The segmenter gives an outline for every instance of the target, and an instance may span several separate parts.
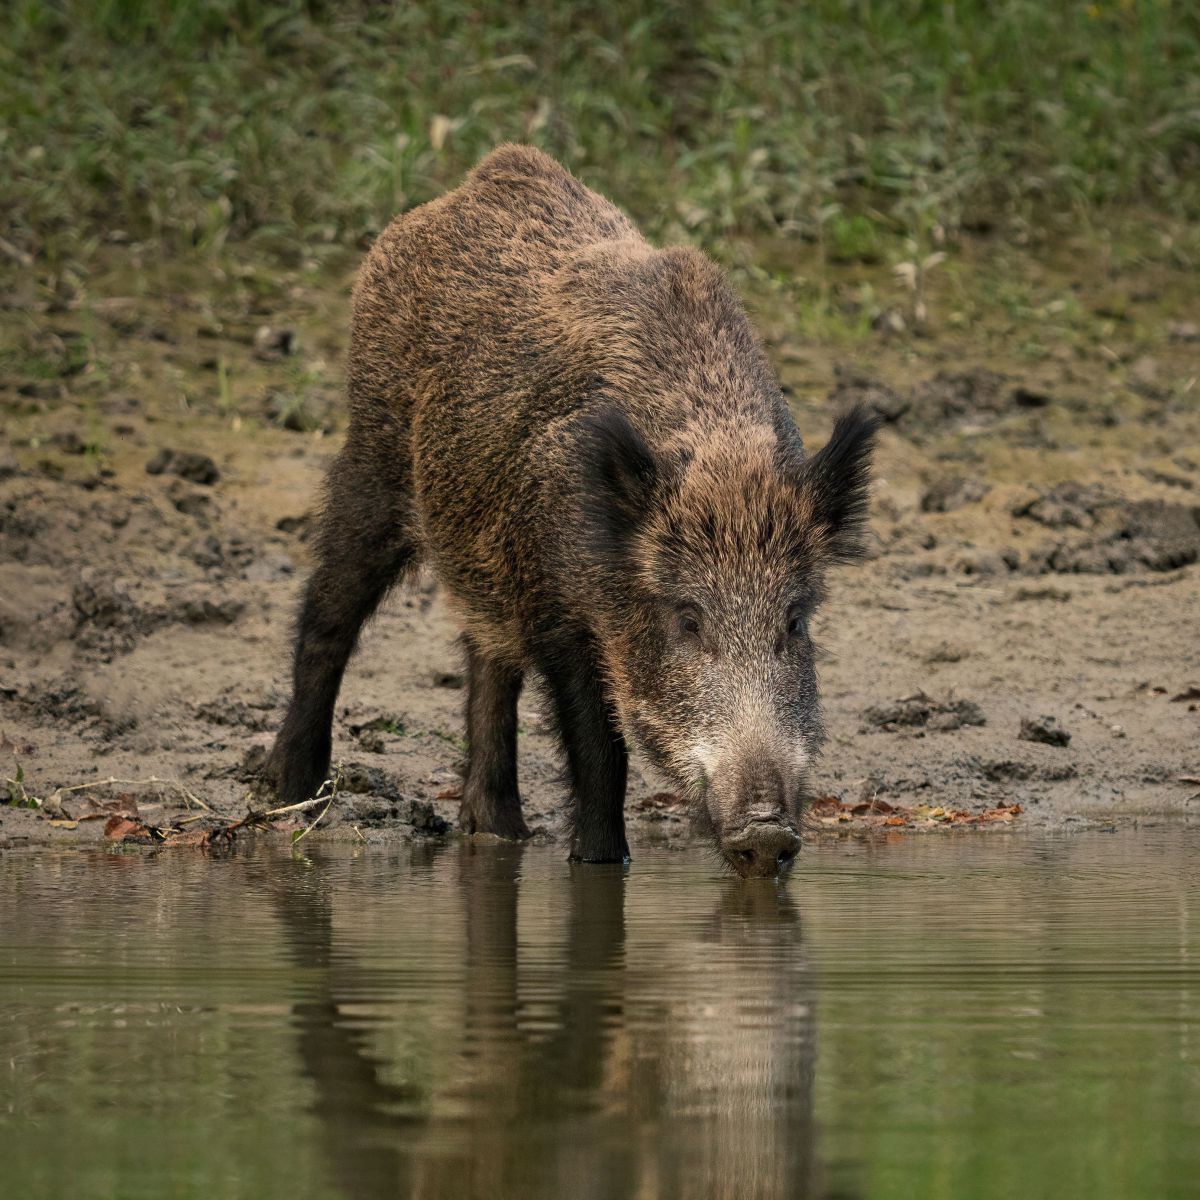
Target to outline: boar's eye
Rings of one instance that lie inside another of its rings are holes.
[[[793,609],[788,618],[787,629],[787,634],[789,638],[797,638],[804,635],[806,628],[806,621],[805,612],[801,609]]]
[[[677,611],[677,619],[679,631],[684,635],[690,637],[698,637],[701,630],[701,615],[698,609],[690,605],[681,607]]]

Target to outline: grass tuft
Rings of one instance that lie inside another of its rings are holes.
[[[831,259],[875,260],[882,236],[909,239],[926,252],[937,234],[1045,212],[1088,215],[1121,205],[1148,206],[1183,221],[1200,216],[1200,11],[1190,0],[1116,0],[1046,4],[1041,0],[812,0],[617,0],[605,6],[558,0],[513,5],[491,0],[381,4],[358,0],[189,0],[13,0],[0,21],[0,243],[5,271],[33,260],[50,281],[80,275],[103,243],[146,242],[167,253],[221,256],[233,242],[293,261],[365,242],[399,211],[437,195],[486,149],[507,138],[531,141],[568,162],[585,180],[619,199],[652,233],[720,245],[725,238],[766,232],[814,240]]]

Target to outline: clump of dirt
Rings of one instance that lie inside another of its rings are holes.
[[[1071,735],[1056,717],[1049,715],[1042,715],[1035,718],[1022,718],[1018,737],[1022,740],[1036,742],[1059,747],[1066,747],[1070,743]]]
[[[958,476],[949,476],[935,482],[922,495],[920,506],[922,511],[942,513],[951,511],[981,501],[990,491],[992,487],[981,479]]]
[[[247,731],[259,731],[267,728],[271,719],[273,705],[264,700],[246,700],[236,695],[236,688],[223,691],[222,695],[212,700],[195,705],[193,711],[198,719],[209,724]]]
[[[134,730],[138,724],[138,718],[130,713],[114,712],[100,700],[87,694],[79,682],[61,676],[42,683],[8,688],[1,693],[10,715],[29,728],[43,734],[48,726],[58,726],[69,730],[73,736],[86,743],[109,743]],[[30,754],[37,754],[37,742],[28,741],[35,748]]]
[[[1056,531],[1079,530],[1083,536],[1064,537],[1036,548],[1029,555],[1027,567],[1032,573],[1084,573],[1121,574],[1136,570],[1169,571],[1200,561],[1200,507],[1158,499],[1132,500],[1113,495],[1099,485],[1068,482],[1038,492],[1035,498],[1013,506],[1013,516]]]
[[[1004,784],[1035,781],[1049,783],[1075,779],[1080,773],[1075,763],[1056,763],[1052,764],[1007,758],[981,760],[975,758],[969,765],[984,779],[991,782]]]
[[[172,474],[194,483],[211,486],[219,480],[220,474],[216,465],[209,456],[189,451],[179,451],[163,448],[146,465],[146,472],[151,475]]]
[[[965,371],[939,371],[930,379],[916,386],[910,412],[926,424],[972,421],[998,416],[1016,405],[1016,391],[1009,376],[984,368],[976,368]]]
[[[884,383],[846,364],[839,363],[834,366],[835,384],[829,395],[830,402],[839,409],[861,404],[873,411],[884,423],[895,423],[911,409],[911,399]]]
[[[76,617],[75,640],[80,647],[110,653],[128,651],[133,647],[138,636],[154,624],[151,615],[134,601],[122,580],[106,578],[92,568],[84,568],[72,589],[71,602]]]
[[[912,433],[991,423],[1008,414],[1024,410],[1046,408],[1052,404],[1052,398],[1043,389],[1021,382],[1015,382],[1010,375],[981,367],[960,371],[941,370],[905,389],[896,389],[855,368],[842,364],[835,369],[835,384],[829,395],[830,403],[840,407],[861,403],[872,409],[885,424],[892,424]]]
[[[83,568],[72,590],[71,602],[75,618],[74,640],[77,650],[93,651],[106,658],[131,652],[138,640],[156,629],[174,623],[231,625],[246,607],[243,600],[214,593],[211,589],[195,586],[169,595],[165,601],[157,604],[133,598],[128,581],[107,577],[93,568]]]
[[[1096,524],[1099,511],[1113,503],[1113,498],[1098,485],[1069,481],[1045,490],[1040,490],[1034,498],[1023,501],[1013,506],[1012,513],[1015,517],[1024,517],[1052,529],[1072,528],[1089,529]]]
[[[968,699],[954,698],[938,701],[923,693],[917,693],[891,702],[870,706],[862,712],[862,717],[867,726],[891,732],[903,729],[914,729],[943,732],[959,729],[965,726],[984,726],[987,718],[978,704]]]

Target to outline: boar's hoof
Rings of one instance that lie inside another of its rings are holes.
[[[530,838],[531,833],[520,811],[519,800],[512,804],[482,804],[473,802],[467,797],[460,808],[459,822],[462,832],[468,835],[481,834],[495,836],[505,840],[520,841]]]
[[[800,837],[792,826],[778,821],[753,822],[733,836],[723,839],[720,851],[741,877],[772,877],[782,874],[790,868],[800,847]]]

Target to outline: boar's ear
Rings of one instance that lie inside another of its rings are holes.
[[[822,529],[829,555],[836,561],[852,561],[863,553],[862,540],[869,504],[870,460],[878,424],[878,419],[864,407],[858,406],[838,417],[828,443],[799,467],[798,486],[811,507],[813,524]]]
[[[592,539],[594,550],[602,557],[620,554],[644,519],[659,478],[659,464],[646,442],[622,411],[609,407],[587,415],[581,421],[578,445],[581,468],[580,493],[582,513]]]

